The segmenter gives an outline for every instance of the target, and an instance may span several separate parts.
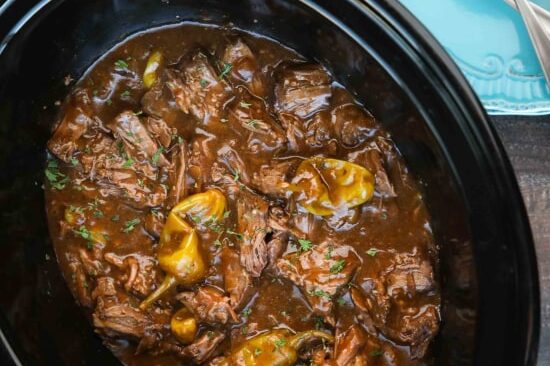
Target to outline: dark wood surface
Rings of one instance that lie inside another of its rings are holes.
[[[536,247],[538,264],[541,295],[541,335],[539,349],[538,365],[543,366],[550,365],[550,116],[540,117],[523,117],[500,116],[492,118],[495,126],[506,149],[515,171],[529,216]]]

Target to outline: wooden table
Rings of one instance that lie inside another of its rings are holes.
[[[540,117],[522,117],[501,116],[492,118],[495,126],[508,153],[516,174],[529,216],[535,242],[538,260],[540,288],[541,292],[541,332],[538,365],[545,366],[550,364],[550,116]]]

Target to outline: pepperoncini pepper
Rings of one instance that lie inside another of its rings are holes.
[[[206,274],[206,265],[200,252],[198,235],[195,230],[184,218],[187,214],[206,220],[218,221],[222,219],[226,204],[225,196],[217,190],[212,189],[205,192],[189,196],[174,207],[169,214],[161,234],[157,257],[160,267],[166,272],[166,276],[162,284],[146,299],[140,305],[140,309],[145,309],[176,284],[191,285],[201,280]]]
[[[188,344],[192,343],[195,338],[197,330],[197,322],[196,320],[187,308],[182,308],[175,313],[172,317],[170,325],[172,332],[177,339],[184,344]]]
[[[252,338],[246,341],[221,363],[220,366],[240,365],[245,366],[277,365],[280,366],[291,366],[296,363],[299,349],[307,342],[316,339],[320,339],[331,343],[335,340],[333,336],[324,332],[316,330],[301,332],[294,335],[285,329],[278,329]]]
[[[158,79],[158,70],[163,60],[163,54],[159,51],[152,52],[147,61],[145,69],[143,75],[143,82],[144,86],[148,89],[152,87]]]
[[[359,165],[341,160],[318,157],[312,157],[301,162],[288,189],[295,195],[296,201],[308,211],[316,215],[325,216],[330,215],[342,208],[346,209],[355,207],[364,203],[373,197],[374,189],[374,176],[365,168]]]

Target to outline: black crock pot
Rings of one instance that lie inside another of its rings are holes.
[[[455,65],[423,27],[395,0],[45,0],[7,0],[0,7],[0,120],[0,329],[1,365],[114,365],[118,362],[101,343],[71,296],[58,268],[47,231],[42,186],[46,142],[57,110],[55,101],[62,100],[68,90],[64,77],[68,75],[76,79],[99,57],[127,35],[155,26],[189,20],[237,27],[272,37],[327,66],[346,87],[358,96],[391,133],[414,175],[420,180],[434,224],[434,232],[441,250],[439,269],[443,299],[442,328],[434,346],[435,363],[443,365],[535,365],[539,331],[539,295],[536,262],[529,226],[514,175],[500,143],[475,95]]]

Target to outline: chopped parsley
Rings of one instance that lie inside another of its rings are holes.
[[[130,96],[130,91],[128,90],[123,91],[120,95],[122,97],[126,97]]]
[[[82,215],[84,214],[84,209],[82,207],[78,206],[69,205],[69,208],[70,212],[76,213]]]
[[[230,63],[224,63],[222,69],[221,73],[219,74],[218,79],[221,80],[230,72],[232,68],[232,64]]]
[[[201,88],[204,88],[208,86],[209,84],[210,83],[206,80],[205,79],[201,79],[199,83],[200,83]]]
[[[331,296],[327,292],[320,289],[317,289],[312,291],[309,293],[313,296],[319,297],[327,299],[331,299]]]
[[[116,222],[120,221],[120,216],[118,215],[114,215],[111,217],[111,221]]]
[[[243,234],[239,233],[233,231],[228,229],[227,231],[226,229],[226,233],[230,235],[234,235],[238,240],[242,240],[243,238]]]
[[[164,149],[161,145],[153,155],[151,159],[153,164],[154,165],[156,166],[157,165],[161,155],[164,151]]]
[[[260,348],[256,347],[254,351],[254,355],[257,357],[261,355],[262,354],[262,350]]]
[[[247,325],[243,325],[241,329],[241,331],[242,335],[246,335],[248,332],[248,327]]]
[[[328,260],[331,258],[332,254],[332,253],[334,249],[332,245],[331,244],[328,248],[327,253],[325,253],[325,259]]]
[[[220,247],[222,246],[222,242],[218,239],[216,239],[213,243],[215,246]]]
[[[342,297],[341,297],[337,299],[337,303],[341,306],[345,305],[346,303],[345,299]]]
[[[313,319],[315,324],[315,328],[318,330],[324,327],[324,321],[323,317],[319,316],[314,316]]]
[[[246,308],[248,309],[244,309],[242,312],[242,315],[245,317],[249,317],[252,311],[250,308]]]
[[[240,172],[237,170],[235,170],[233,177],[233,179],[236,183],[239,180],[240,176]]]
[[[70,160],[71,165],[74,167],[78,166],[79,164],[79,163],[78,159],[77,159],[73,157],[71,157]]]
[[[137,225],[140,223],[140,219],[136,219],[138,218],[130,220],[129,220],[125,222],[124,227],[122,231],[126,233],[128,233],[134,230],[136,225]]]
[[[299,244],[300,246],[300,250],[303,251],[307,251],[311,249],[312,247],[312,243],[310,240],[304,239],[298,239]]]
[[[107,105],[110,106],[113,104],[112,100],[110,99],[109,98],[106,102]]]
[[[247,122],[246,123],[247,125],[253,128],[257,127],[256,126],[259,122],[259,120],[255,119],[251,119]]]
[[[274,343],[275,347],[275,351],[277,351],[281,348],[285,346],[287,342],[286,339],[282,338],[275,340]]]
[[[125,61],[121,59],[120,59],[116,61],[115,60],[114,64],[116,68],[121,69],[128,69],[129,67],[128,63]]]
[[[330,268],[330,272],[334,274],[338,274],[339,273],[344,269],[346,261],[342,259],[341,260],[337,260]]]
[[[74,233],[86,240],[90,240],[91,238],[91,234],[87,228],[83,225],[82,225],[76,230],[72,229]]]
[[[372,351],[369,353],[369,356],[374,357],[381,357],[379,356],[383,355],[383,351],[381,349],[377,349]]]
[[[240,104],[240,106],[247,109],[250,108],[251,104],[244,101],[241,101]]]
[[[366,254],[372,257],[373,257],[377,254],[378,250],[375,248],[371,248],[366,251]]]
[[[54,160],[50,160],[47,165],[45,172],[46,177],[53,188],[59,190],[63,190],[65,187],[69,179],[65,174],[61,173],[58,169],[58,163]]]
[[[124,168],[130,168],[134,163],[134,162],[131,158],[127,158],[124,162],[122,166]]]

